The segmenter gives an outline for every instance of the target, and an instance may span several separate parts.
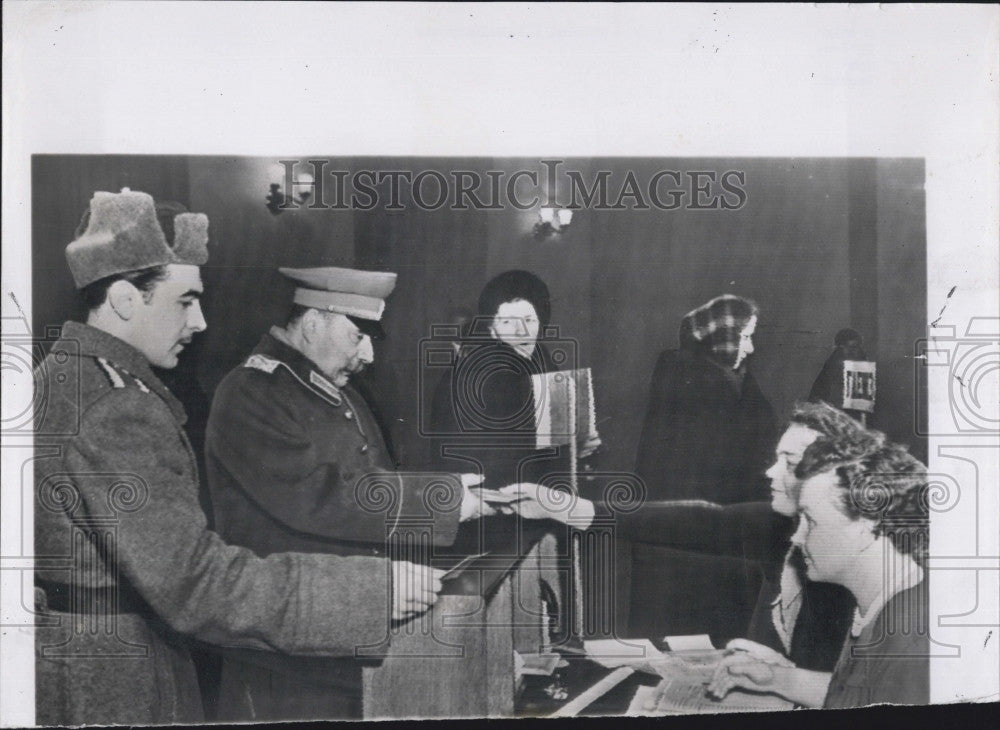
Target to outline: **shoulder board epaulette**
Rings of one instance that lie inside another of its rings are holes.
[[[245,367],[261,370],[270,374],[282,363],[278,360],[272,359],[259,354],[254,354],[249,357],[244,364]]]
[[[116,389],[126,388],[126,384],[121,374],[103,357],[95,357],[96,361],[107,377],[111,386]]]

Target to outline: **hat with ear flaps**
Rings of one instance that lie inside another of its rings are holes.
[[[204,265],[208,259],[208,217],[202,213],[190,213],[178,203],[155,203],[149,194],[123,188],[120,193],[95,192],[77,230],[75,239],[66,248],[66,258],[77,288],[82,288],[100,279],[116,274],[170,264]]]

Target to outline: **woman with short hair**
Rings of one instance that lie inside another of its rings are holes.
[[[718,669],[708,690],[719,698],[735,687],[775,693],[806,707],[847,708],[881,703],[920,704],[929,703],[929,664],[928,591],[924,567],[928,546],[927,469],[901,446],[889,445],[868,457],[844,461],[844,453],[837,442],[818,442],[808,449],[797,471],[804,480],[799,499],[799,527],[792,540],[803,551],[809,579],[840,584],[852,592],[856,605],[852,627],[832,675],[769,662],[742,652],[725,659]]]

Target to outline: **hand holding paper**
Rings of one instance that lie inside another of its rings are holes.
[[[526,519],[552,519],[584,529],[592,523],[595,513],[594,505],[590,500],[570,494],[563,490],[554,489],[538,484],[525,482],[501,488],[500,493],[517,496],[518,500],[511,503],[510,507],[520,516]]]
[[[392,561],[392,619],[398,621],[409,619],[426,612],[435,603],[442,588],[441,578],[445,571],[425,565],[417,564],[407,561]]]
[[[486,501],[481,493],[486,490],[477,490],[471,489],[484,481],[484,475],[472,473],[461,474],[463,489],[460,517],[461,522],[497,514],[497,510]]]

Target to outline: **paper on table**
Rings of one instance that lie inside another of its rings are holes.
[[[700,634],[698,635],[689,635],[667,636],[662,639],[668,646],[671,651],[709,651],[715,648],[707,634]]]
[[[535,675],[550,676],[557,667],[560,661],[560,656],[556,654],[550,654],[530,653],[520,654],[515,651],[515,665],[518,666],[522,675]]]
[[[629,707],[628,715],[657,715],[681,713],[714,713],[737,712],[774,711],[793,709],[793,703],[775,695],[746,692],[739,690],[732,690],[720,701],[706,694],[706,683],[688,680],[682,677],[664,679],[656,688],[640,688]]]
[[[610,668],[647,662],[663,656],[648,639],[601,639],[599,640],[584,640],[584,647],[589,658],[601,665]]]

